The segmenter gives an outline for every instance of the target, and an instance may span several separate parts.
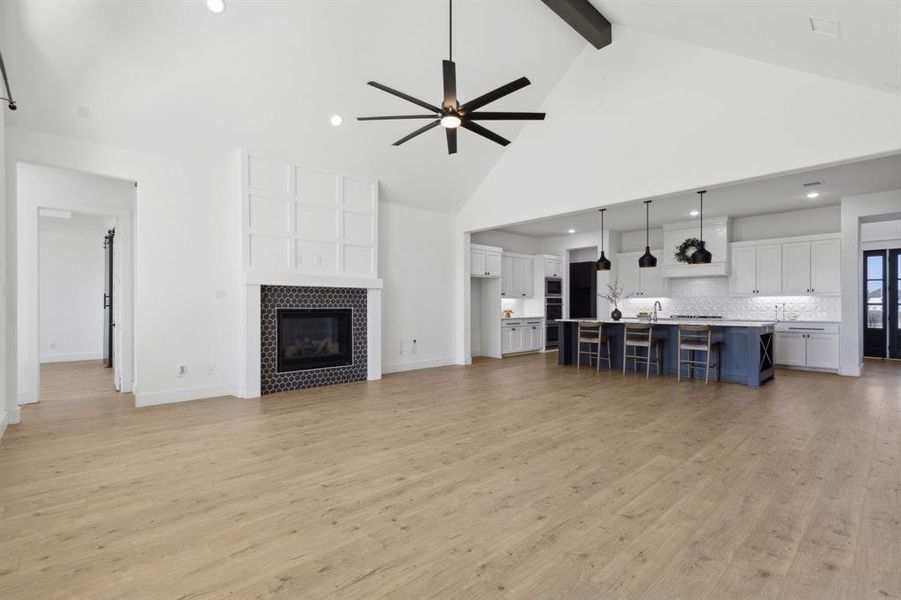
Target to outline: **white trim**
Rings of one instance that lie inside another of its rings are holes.
[[[799,242],[841,239],[841,232],[819,234],[774,238],[768,238],[738,242],[730,242],[728,246],[730,249],[734,247],[744,247],[755,246],[765,244],[779,244]]]
[[[390,364],[383,365],[382,370],[383,373],[392,373],[448,366],[458,364],[454,357],[447,357],[443,358]]]
[[[33,390],[19,390],[17,394],[17,403],[20,407],[22,405],[34,404],[39,401],[37,391]]]
[[[178,389],[147,393],[135,393],[135,405],[138,407],[143,407],[174,403],[226,396],[235,396],[235,390],[233,385],[221,385],[219,386],[210,386]]]
[[[268,271],[247,269],[245,273],[245,284],[250,285],[278,285],[308,287],[326,287],[379,289],[383,288],[383,280],[379,278],[351,277],[344,276],[316,275],[278,271]]]
[[[84,361],[103,360],[103,353],[83,353],[81,354],[57,355],[42,355],[40,358],[40,364],[51,363]]]

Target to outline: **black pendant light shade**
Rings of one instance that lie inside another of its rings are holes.
[[[600,209],[601,217],[601,250],[599,258],[596,262],[596,271],[611,271],[611,261],[605,257],[604,250],[604,213],[606,209]]]
[[[690,257],[689,256],[691,264],[709,264],[712,260],[712,254],[705,248],[705,244],[703,240],[703,196],[706,192],[706,189],[698,192],[700,199],[700,209],[699,213],[700,219],[700,225],[699,244]]]
[[[639,260],[639,267],[644,268],[653,268],[657,266],[657,258],[651,254],[649,246],[649,205],[651,200],[644,201],[646,208],[646,250]]]

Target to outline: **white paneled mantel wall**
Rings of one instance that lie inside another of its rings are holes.
[[[243,228],[243,254],[247,282],[271,284],[273,278],[281,280],[294,276],[297,285],[315,285],[307,282],[312,278],[328,286],[335,277],[338,285],[347,285],[350,278],[359,284],[376,283],[378,259],[378,181],[341,173],[296,165],[286,161],[244,153],[243,159],[244,203]]]
[[[260,396],[260,286],[267,285],[364,288],[368,290],[368,379],[381,378],[381,291],[384,284],[378,275],[378,182],[373,179],[297,164],[287,160],[244,151],[242,155],[242,239],[244,295],[244,318],[238,395],[242,397]]]

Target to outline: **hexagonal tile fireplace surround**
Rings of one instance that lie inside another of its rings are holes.
[[[260,294],[261,354],[260,390],[262,394],[359,381],[367,379],[367,290],[354,288],[282,286],[262,285]],[[276,311],[280,308],[352,308],[352,335],[353,365],[279,373],[277,369],[277,322]]]

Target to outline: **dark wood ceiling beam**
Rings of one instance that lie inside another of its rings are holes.
[[[542,2],[552,10],[598,50],[610,44],[612,40],[612,24],[587,0],[542,0]]]

